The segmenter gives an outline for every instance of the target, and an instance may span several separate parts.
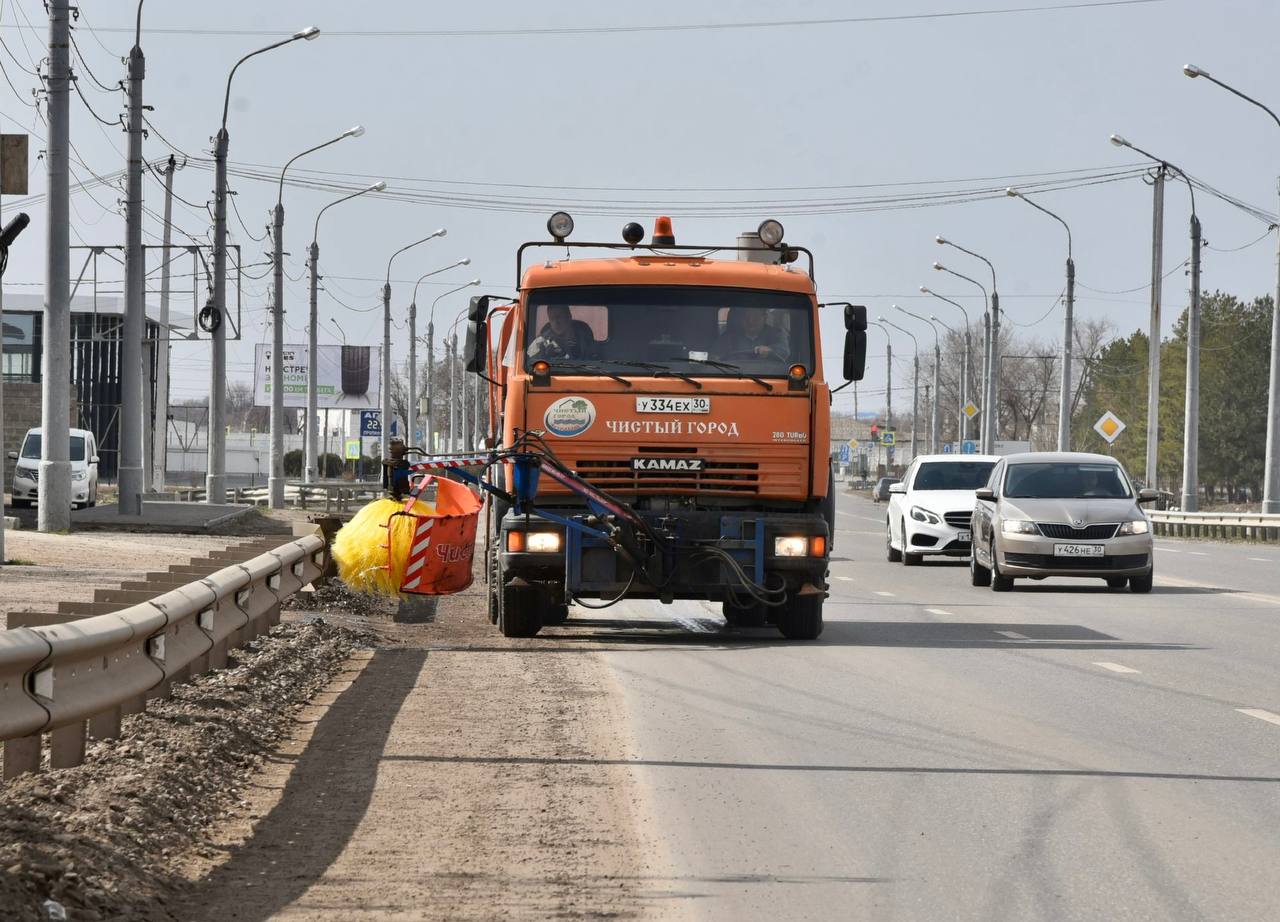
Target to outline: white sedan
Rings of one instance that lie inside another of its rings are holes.
[[[944,454],[919,456],[913,460],[903,475],[902,482],[891,486],[886,523],[887,560],[908,565],[919,564],[925,555],[967,557],[971,550],[971,519],[975,504],[975,490],[986,485],[997,460],[997,456]]]

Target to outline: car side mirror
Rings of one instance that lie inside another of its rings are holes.
[[[90,458],[90,464],[99,464],[99,458],[96,454]]]
[[[7,454],[7,458],[10,460],[18,460],[18,453],[15,451],[9,451]]]
[[[865,371],[867,318],[866,307],[858,305],[845,305],[845,319],[846,333],[843,356],[843,376],[846,381],[862,380]]]
[[[907,492],[905,484],[901,483],[897,483],[889,485],[888,490],[889,494],[902,495]]]
[[[477,374],[483,374],[486,367],[488,339],[487,332],[487,316],[489,308],[489,296],[482,296],[471,297],[468,312],[468,321],[463,352],[465,371]]]
[[[991,502],[994,502],[996,498],[993,490],[989,487],[980,487],[975,492],[975,499]]]
[[[1158,501],[1159,497],[1159,491],[1152,489],[1141,489],[1138,493],[1137,503],[1142,504],[1149,503]]]

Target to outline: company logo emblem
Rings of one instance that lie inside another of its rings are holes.
[[[631,460],[631,469],[636,472],[649,471],[674,472],[701,472],[704,468],[704,460],[699,458],[678,457],[674,458],[652,457],[636,457]]]
[[[573,438],[589,430],[596,418],[596,409],[593,403],[585,397],[571,396],[556,401],[549,406],[544,415],[544,426],[549,434],[562,438]]]
[[[1076,528],[1082,528],[1084,525],[1084,521],[1081,519],[1077,519],[1073,522]]]

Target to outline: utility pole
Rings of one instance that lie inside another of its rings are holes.
[[[318,479],[323,479],[323,475],[317,473],[319,465],[318,454],[318,415],[317,411],[318,363],[318,263],[319,250],[318,243],[314,238],[309,248],[309,313],[308,336],[308,380],[305,430],[305,441],[304,482],[309,484]]]
[[[456,332],[447,340],[448,346],[449,381],[449,403],[450,407],[449,420],[449,436],[448,440],[449,450],[452,453],[457,451],[458,416],[458,390],[456,382],[457,374],[456,360],[457,350]]]
[[[893,426],[892,401],[892,350],[891,341],[887,341],[886,348],[886,361],[887,365],[886,382],[886,429],[892,430]]]
[[[983,317],[983,347],[981,387],[981,397],[983,405],[980,409],[980,413],[978,438],[980,451],[985,454],[989,454],[991,450],[986,433],[986,418],[991,409],[988,403],[988,394],[991,370],[991,354],[990,350],[991,342],[990,310],[985,310]]]
[[[62,532],[70,530],[71,489],[69,453],[70,380],[69,201],[69,121],[70,57],[69,0],[49,0],[49,70],[47,80],[47,220],[46,297],[43,320],[41,425],[43,434],[38,487],[38,529],[42,532]]]
[[[389,443],[392,414],[391,403],[391,379],[392,375],[391,358],[391,310],[390,306],[391,286],[388,280],[383,288],[383,317],[382,376],[382,418],[379,441],[381,459],[385,461],[389,456]],[[388,266],[388,279],[391,267]]]
[[[1263,514],[1280,514],[1280,234],[1277,234],[1277,285],[1273,305],[1271,329],[1268,408],[1264,470],[1264,491],[1262,509]],[[1276,185],[1280,192],[1280,179]]]
[[[224,122],[215,139],[215,196],[214,219],[214,273],[211,310],[209,316],[211,343],[211,370],[209,404],[208,452],[206,482],[206,503],[216,505],[225,503],[226,369],[226,291],[227,154],[229,137]]]
[[[994,453],[998,436],[998,405],[1000,390],[1000,376],[1001,364],[999,360],[999,301],[993,278],[993,287],[990,298],[991,312],[990,376],[988,380],[987,411],[985,418],[988,429],[988,453]]]
[[[1063,350],[1061,370],[1061,389],[1059,405],[1058,438],[1058,450],[1062,452],[1070,451],[1072,371],[1074,328],[1073,321],[1075,270],[1074,260],[1069,254],[1066,265],[1067,274]]]
[[[436,374],[436,369],[434,357],[434,325],[432,320],[428,322],[427,335],[426,407],[426,419],[424,427],[425,447],[429,454],[434,454],[437,450],[434,439],[435,432],[434,419],[434,382]]]
[[[284,352],[284,300],[283,241],[284,210],[282,201],[278,200],[273,210],[272,232],[273,240],[273,302],[271,314],[272,326],[272,345],[270,359],[270,379],[271,399],[269,415],[269,434],[270,438],[268,488],[268,505],[272,510],[284,507],[284,474],[283,465],[284,443],[283,425],[284,411],[284,384],[283,380]]]
[[[1187,333],[1187,358],[1184,421],[1184,458],[1181,507],[1182,512],[1199,512],[1198,479],[1198,446],[1201,301],[1200,292],[1200,272],[1201,224],[1194,212],[1191,217],[1191,293]]]
[[[417,392],[416,327],[417,318],[416,297],[411,302],[409,308],[409,347],[407,371],[408,379],[408,392],[406,404],[406,426],[405,445],[410,446],[416,445],[417,407],[418,396]]]
[[[1145,472],[1145,487],[1157,488],[1158,431],[1158,419],[1160,380],[1161,312],[1162,286],[1163,213],[1164,188],[1167,166],[1163,161],[1156,170],[1153,186],[1153,221],[1152,266],[1150,302],[1148,394]]]
[[[168,406],[169,402],[170,330],[169,307],[171,270],[170,272],[172,226],[171,222],[174,178],[174,174],[178,168],[174,156],[170,155],[164,172],[165,180],[164,219],[162,251],[159,327],[156,348],[156,410],[153,423],[152,450],[153,467],[152,484],[155,491],[163,491],[166,486]]]
[[[964,351],[961,358],[960,383],[959,387],[960,393],[959,405],[960,409],[957,426],[957,441],[962,442],[968,438],[968,418],[963,409],[968,402],[969,382],[971,375],[970,363],[971,341],[970,331],[967,322],[964,334]]]
[[[939,406],[941,394],[940,387],[940,369],[941,359],[940,347],[935,338],[935,360],[933,372],[933,381],[932,385],[933,399],[931,406],[931,426],[930,449],[932,453],[940,453],[941,430],[940,425]]]
[[[144,411],[142,345],[145,327],[144,274],[142,239],[142,85],[145,72],[145,59],[140,46],[141,3],[139,5],[136,37],[128,59],[127,92],[127,141],[124,277],[125,306],[123,324],[120,380],[121,384],[121,407],[118,424],[119,443],[118,460],[118,514],[141,516],[144,485],[143,436],[142,432]]]

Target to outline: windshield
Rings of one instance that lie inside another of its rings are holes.
[[[30,459],[39,460],[41,456],[41,434],[33,432],[27,435],[22,447],[21,454],[22,459]],[[71,436],[70,441],[70,461],[85,461],[85,440],[83,436]]]
[[[912,489],[916,491],[972,491],[984,486],[988,482],[994,461],[974,461],[972,462],[932,462],[922,463],[913,480]]]
[[[672,286],[593,286],[534,290],[529,296],[524,349],[527,361],[547,360],[557,373],[598,374],[603,371],[633,375],[667,371],[699,376],[726,375],[785,376],[791,364],[801,364],[813,372],[812,301],[806,294],[727,288]]]
[[[1128,498],[1132,495],[1127,481],[1118,465],[1104,463],[1027,463],[1010,465],[1006,477],[1004,496],[1011,498]]]

